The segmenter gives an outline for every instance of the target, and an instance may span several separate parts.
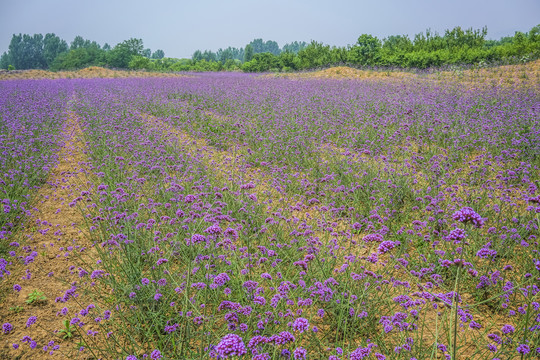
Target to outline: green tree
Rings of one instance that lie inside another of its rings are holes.
[[[11,61],[10,54],[7,52],[5,52],[1,55],[0,60],[0,68],[3,69],[8,69],[8,66],[11,65]]]
[[[326,66],[332,63],[333,58],[331,49],[329,45],[325,45],[316,41],[312,41],[309,45],[300,51],[297,56],[299,61],[300,69],[310,69],[319,67]]]
[[[260,39],[255,39],[249,43],[252,46],[254,54],[268,52],[274,55],[278,55],[281,51],[277,42],[270,40],[266,41],[266,42],[259,38]]]
[[[80,48],[86,47],[85,45],[88,40],[84,40],[84,37],[77,35],[71,43],[70,46],[70,50],[74,50]]]
[[[142,51],[141,55],[147,58],[150,58],[152,53],[151,50],[152,49],[147,48]]]
[[[129,39],[124,41],[120,44],[121,46],[126,48],[132,55],[141,55],[142,57],[143,53],[144,47],[142,39],[131,38]]]
[[[143,48],[144,50],[143,41],[140,39],[131,38],[116,45],[112,50],[107,53],[107,63],[111,66],[117,68],[128,68],[131,60],[133,56],[142,56]]]
[[[280,66],[283,71],[289,71],[298,70],[299,68],[299,62],[298,58],[295,53],[287,50],[282,52],[279,56],[279,60]]]
[[[265,42],[265,52],[268,52],[274,55],[279,55],[281,51],[277,42],[269,40]]]
[[[247,44],[244,51],[244,56],[243,60],[244,62],[248,62],[252,60],[254,53],[253,48],[251,44]]]
[[[9,47],[9,55],[11,63],[18,69],[41,69],[46,68],[47,65],[43,53],[43,34],[35,34],[31,36],[27,34],[19,35],[13,34]]]
[[[356,44],[349,50],[349,61],[356,64],[365,65],[374,65],[378,62],[382,45],[380,40],[378,38],[368,34],[362,34],[358,39]]]
[[[94,48],[101,49],[100,45],[95,41],[92,41],[85,39],[81,36],[76,36],[70,45],[70,50],[75,50],[81,48]]]
[[[260,39],[255,39],[249,43],[252,46],[254,54],[255,53],[260,53],[264,52],[265,48],[265,44],[263,40],[259,38]]]
[[[411,41],[407,35],[392,35],[383,40],[382,49],[392,53],[407,52],[412,50],[413,45]]]
[[[218,61],[219,61],[223,64],[224,64],[229,60],[233,60],[233,52],[231,48],[230,47],[224,50],[220,48],[217,52],[216,54]]]
[[[106,65],[106,52],[103,50],[96,47],[81,47],[76,49],[65,52],[58,55],[51,64],[50,69],[54,71],[63,70],[71,70],[84,68],[90,66],[101,66]]]
[[[540,24],[538,25],[533,27],[528,33],[528,37],[530,50],[536,58],[540,56]]]
[[[49,69],[54,60],[59,54],[64,53],[68,51],[68,46],[66,42],[58,37],[53,33],[47,33],[43,41],[43,54],[47,67]]]
[[[192,60],[195,62],[202,60],[203,58],[202,52],[200,50],[196,50],[193,54],[192,56]]]
[[[298,41],[294,41],[294,42],[283,45],[282,52],[290,52],[294,54],[297,54],[299,51],[308,46],[308,44],[307,43],[303,41],[299,42]]]
[[[211,51],[207,50],[205,50],[202,55],[204,60],[205,60],[208,62],[217,62],[217,54]]]
[[[163,59],[165,55],[164,51],[159,49],[152,54],[152,59]]]
[[[279,58],[271,53],[267,52],[265,53],[260,53],[254,54],[252,61],[247,62],[242,66],[242,70],[248,72],[263,72],[268,71],[272,69],[279,69]]]
[[[137,69],[135,70],[141,69],[152,70],[153,66],[152,67],[153,64],[151,60],[147,57],[138,55],[136,55],[132,57],[130,63],[129,61],[128,67],[131,69]]]

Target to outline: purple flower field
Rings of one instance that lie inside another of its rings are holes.
[[[508,86],[487,81],[483,85],[421,77],[357,80],[260,78],[243,74],[199,74],[179,78],[18,80],[0,82],[0,269],[1,309],[0,358],[163,359],[529,359],[540,357],[540,84]]]

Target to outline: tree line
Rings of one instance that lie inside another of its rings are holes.
[[[0,68],[7,69],[44,69],[53,71],[78,69],[90,66],[100,66],[127,69],[133,58],[138,56],[156,60],[162,59],[165,55],[162,49],[153,52],[149,49],[144,47],[142,40],[132,38],[119,43],[113,47],[106,43],[102,46],[96,42],[77,35],[70,44],[53,33],[49,33],[44,36],[40,34],[29,35],[25,34],[13,35],[8,47],[8,51],[3,53],[0,58]]]
[[[162,50],[152,52],[144,47],[141,39],[129,39],[111,48],[107,43],[103,46],[78,36],[70,45],[53,34],[41,35],[13,35],[8,51],[0,59],[0,67],[5,69],[11,66],[18,69],[38,68],[56,70],[76,69],[92,65],[153,71],[239,71],[252,72],[304,70],[339,65],[394,68],[414,68],[421,69],[451,65],[506,63],[523,62],[540,58],[540,24],[525,32],[517,32],[513,35],[496,40],[486,40],[487,28],[477,29],[456,27],[441,34],[427,30],[410,38],[406,35],[393,35],[383,39],[367,34],[360,35],[355,44],[342,47],[328,45],[318,42],[293,41],[280,48],[277,42],[271,40],[255,39],[242,48],[229,47],[215,51],[197,49],[189,59],[165,58]]]

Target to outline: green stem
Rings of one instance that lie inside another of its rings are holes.
[[[458,267],[455,284],[454,291],[454,302],[453,300],[454,308],[454,324],[453,345],[453,352],[452,359],[457,359],[456,355],[457,351],[457,331],[458,309],[458,303],[457,305],[458,297],[457,299],[459,288],[459,280],[461,268],[461,265],[458,265]]]

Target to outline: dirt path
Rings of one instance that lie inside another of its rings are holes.
[[[3,289],[9,286],[7,295],[0,306],[0,317],[3,323],[10,323],[14,329],[8,334],[0,334],[0,359],[76,358],[77,354],[72,354],[74,341],[61,339],[63,334],[53,332],[64,328],[63,319],[72,317],[79,308],[72,298],[66,302],[60,300],[72,286],[74,282],[79,283],[78,256],[90,247],[79,227],[84,220],[79,208],[69,206],[74,198],[78,197],[86,187],[84,143],[82,139],[82,132],[75,114],[68,109],[66,113],[67,120],[63,132],[65,144],[60,153],[58,166],[50,172],[46,183],[38,192],[34,206],[33,217],[27,226],[16,234],[11,241],[18,241],[25,245],[23,257],[26,257],[26,265],[20,265],[20,269],[2,285]],[[30,294],[35,290],[42,292],[46,300],[38,300],[30,304],[26,303]],[[27,319],[33,315],[37,318],[36,323],[27,328]],[[69,314],[64,316],[57,314],[65,307],[69,308]],[[19,284],[22,289],[18,292],[12,289],[14,284]],[[14,344],[19,344],[18,349],[14,349]],[[32,339],[23,341],[26,336]],[[54,349],[59,344],[59,349]]]

